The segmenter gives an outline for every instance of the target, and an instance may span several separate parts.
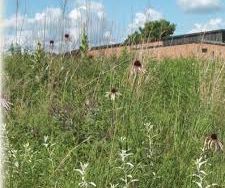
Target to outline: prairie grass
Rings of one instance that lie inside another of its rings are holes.
[[[56,56],[37,52],[37,55],[19,54],[5,57],[5,91],[13,105],[11,111],[6,113],[6,130],[8,142],[6,168],[6,187],[77,187],[81,186],[102,188],[109,187],[134,187],[147,188],[152,187],[167,188],[196,187],[196,178],[192,176],[196,171],[195,161],[199,156],[206,135],[213,132],[217,133],[222,141],[225,136],[225,113],[225,79],[224,62],[218,61],[204,61],[192,58],[186,59],[167,59],[159,61],[150,58],[143,61],[145,72],[132,77],[130,70],[134,61],[133,55],[124,52],[120,57],[78,58],[71,56]],[[225,188],[225,162],[224,153],[209,153],[207,158],[211,166],[207,165],[204,170],[208,173],[207,179],[208,185],[215,183]],[[106,96],[106,92],[110,92],[112,88],[116,88],[121,95],[113,100]],[[81,173],[83,165],[86,173]],[[121,161],[122,154],[126,158]]]

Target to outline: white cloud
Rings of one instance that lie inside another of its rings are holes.
[[[66,28],[66,29],[72,35],[74,39],[79,40],[79,38],[84,28],[87,30],[88,34],[89,40],[92,46],[95,45],[99,45],[105,43],[104,34],[108,29],[108,24],[106,14],[104,8],[104,7],[101,3],[90,1],[88,4],[84,3],[80,3],[80,5],[69,12],[68,17],[68,24]]]
[[[197,13],[202,12],[210,12],[218,10],[221,8],[221,0],[178,0],[178,3],[183,10],[187,12],[195,12]]]
[[[224,20],[220,18],[213,18],[215,19],[210,19],[208,22],[204,23],[198,23],[194,24],[194,26],[192,30],[191,29],[190,33],[199,32],[214,30],[221,29],[225,27],[225,20]]]
[[[79,10],[75,9],[71,11],[68,16],[70,19],[75,19],[76,20],[81,18],[81,14]]]
[[[61,9],[57,8],[48,8],[43,11],[44,12],[38,13],[36,13],[33,18],[28,18],[27,15],[24,15],[18,14],[16,18],[16,15],[14,15],[9,18],[4,20],[4,24],[3,25],[6,29],[10,27],[11,28],[16,28],[16,24],[18,27],[18,28],[22,27],[26,27],[31,26],[34,24],[42,24],[51,22],[55,22],[59,20],[60,17],[61,19],[62,13]]]
[[[158,11],[151,8],[148,8],[150,9],[146,9],[148,10],[144,12],[139,12],[135,14],[135,19],[134,17],[133,23],[129,24],[128,29],[128,33],[132,33],[137,30],[138,30],[139,27],[143,27],[145,23],[145,22],[150,21],[158,20],[163,18],[162,14]]]
[[[45,9],[43,12],[39,13],[36,13],[34,17],[35,18],[32,18],[28,19],[28,22],[31,23],[37,23],[41,24],[40,23],[44,24],[46,22],[54,22],[58,20],[62,17],[62,10],[59,8],[49,8]]]
[[[12,43],[16,43],[16,42],[23,46],[27,46],[31,47],[34,45],[34,41],[43,41],[44,37],[44,35],[46,39],[50,39],[51,37],[55,38],[56,34],[59,30],[57,27],[59,27],[59,23],[62,17],[62,13],[61,9],[57,8],[48,8],[39,13],[37,13],[32,17],[28,17],[25,15],[23,16],[19,14],[18,14],[17,18],[14,14],[13,16],[9,18],[4,20],[4,45],[5,49],[8,49],[11,44]]]
[[[106,31],[103,36],[106,41],[108,41],[109,44],[114,44],[115,42],[115,41],[111,32],[110,31]]]
[[[65,16],[63,22],[63,13],[62,9],[58,8],[48,8],[42,11],[37,13],[32,17],[23,16],[19,14],[16,19],[15,15],[5,20],[4,24],[5,30],[5,48],[8,48],[11,43],[16,41],[24,46],[32,46],[34,41],[45,41],[47,47],[49,44],[49,40],[55,40],[55,45],[58,52],[64,33],[69,33],[72,40],[71,47],[74,48],[79,46],[80,37],[84,27],[87,32],[91,46],[96,45],[100,45],[110,41],[113,42],[112,32],[109,30],[109,26],[106,15],[104,7],[101,3],[90,1],[87,4],[83,2],[78,3],[77,6],[70,10]],[[111,33],[106,36],[106,35],[107,32]]]
[[[16,27],[16,23],[18,25],[22,25],[24,21],[25,17],[24,17],[20,15],[19,14],[16,19],[16,16],[17,15],[14,15],[9,18],[4,20],[3,25],[3,27],[8,28],[12,27]]]

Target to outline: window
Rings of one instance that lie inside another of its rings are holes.
[[[207,53],[207,48],[202,48],[202,53]]]

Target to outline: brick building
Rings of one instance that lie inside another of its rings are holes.
[[[168,37],[162,41],[146,43],[142,44],[128,46],[123,44],[117,44],[109,45],[94,47],[90,49],[89,54],[96,56],[109,56],[114,55],[118,56],[125,48],[130,52],[133,52],[138,55],[152,57],[158,59],[167,58],[167,57],[171,58],[184,57],[193,57],[220,58],[225,59],[225,29],[220,29],[222,30],[217,30],[205,32],[194,33],[183,35],[172,36]]]

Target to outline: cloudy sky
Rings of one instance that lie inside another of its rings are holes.
[[[145,23],[145,21],[156,20],[164,18],[177,25],[175,34],[179,34],[224,28],[225,29],[225,0],[66,0],[18,0],[18,5],[16,0],[5,0],[4,24],[5,28],[5,46],[8,47],[11,43],[16,41],[24,46],[31,47],[38,41],[45,43],[46,48],[49,44],[49,40],[54,40],[56,48],[62,47],[62,42],[63,33],[67,33],[71,36],[70,49],[79,46],[80,36],[83,30],[87,30],[91,46],[121,42],[126,38],[128,34],[134,31]]]

